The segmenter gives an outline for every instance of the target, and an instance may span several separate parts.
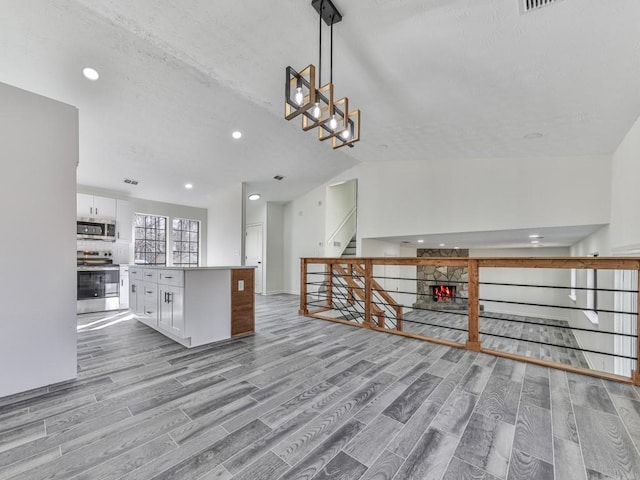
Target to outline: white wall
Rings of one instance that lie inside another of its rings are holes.
[[[76,267],[75,260],[76,238],[75,232],[76,212],[76,167],[78,160],[78,112],[76,108],[0,83],[0,162],[2,166],[0,201],[2,212],[2,248],[0,252],[0,263],[4,277],[2,303],[2,331],[0,341],[0,397],[75,378],[76,374]]]
[[[264,238],[266,239],[265,286],[264,290],[266,294],[270,294],[283,293],[284,287],[283,281],[284,273],[284,205],[280,203],[268,202],[266,210],[266,226],[267,234]]]
[[[574,157],[560,158],[515,159],[509,162],[504,159],[472,159],[446,162],[446,167],[437,167],[427,162],[404,162],[400,161],[360,164],[354,168],[358,182],[358,236],[365,238],[416,234],[503,230],[538,227],[599,224],[609,222],[610,188],[610,157]]]
[[[612,190],[610,240],[612,249],[617,252],[623,252],[629,249],[640,249],[640,224],[638,210],[640,203],[640,189],[638,185],[638,179],[640,179],[640,119],[638,119],[632,127],[613,156],[612,163]]]
[[[247,201],[245,208],[245,215],[246,225],[259,224],[266,224],[266,202],[261,199],[253,201]]]
[[[324,201],[326,186],[356,178],[358,183],[358,214],[357,225],[358,247],[361,248],[361,239],[403,235],[519,229],[524,228],[601,224],[609,222],[611,190],[611,160],[609,156],[555,158],[515,159],[508,163],[503,159],[474,159],[446,161],[446,169],[452,174],[444,174],[431,163],[395,161],[360,164],[336,177],[322,186],[288,204],[285,210],[285,252],[291,252],[292,258],[285,258],[285,290],[298,293],[299,281],[298,260],[300,256],[322,256],[317,247],[325,235],[325,219],[323,215],[315,215],[311,218],[298,218],[301,211],[312,211],[315,203]]]
[[[533,287],[522,287],[498,285],[482,285],[482,282],[502,284],[541,285],[570,287],[570,269],[489,268],[480,268],[480,290],[479,295],[486,312],[492,312],[568,321],[571,315],[569,310],[559,308],[541,307],[486,301],[486,299],[550,305],[562,307],[571,306],[568,296],[571,290]],[[569,247],[560,248],[474,249],[470,249],[469,256],[478,258],[485,257],[565,257],[569,256]]]
[[[386,277],[377,279],[378,283],[389,292],[396,302],[403,306],[403,312],[410,311],[413,304],[417,301],[416,288],[416,266],[406,266],[390,265],[384,266],[378,265],[374,267],[374,277]],[[401,257],[417,257],[417,252],[416,248],[402,246],[396,243],[370,239],[362,239],[361,246],[361,256],[366,257],[382,257],[386,258]],[[395,280],[400,278],[404,280]]]
[[[325,209],[325,184],[303,196],[286,204],[284,208],[284,250],[285,254],[284,263],[284,288],[287,293],[299,294],[300,282],[300,257],[321,257],[324,243]]]
[[[637,181],[640,176],[640,120],[638,118],[612,156],[610,224],[574,245],[571,249],[571,256],[586,256],[596,252],[601,256],[638,254],[640,250],[640,224],[638,213],[640,202],[640,190],[637,185]],[[615,331],[614,314],[598,312],[598,324],[594,325],[583,312],[577,311],[572,314],[571,323],[573,327],[586,328],[602,331]],[[583,348],[614,352],[614,337],[610,335],[595,334],[575,331],[575,335]],[[614,372],[614,357],[587,353],[587,358],[593,368]],[[615,272],[606,270],[598,270],[598,288],[615,288]],[[598,306],[602,309],[614,309],[614,299],[612,293],[598,292]],[[578,290],[575,305],[586,308],[586,293]],[[586,287],[586,271],[578,271],[577,283],[578,287]]]
[[[215,192],[212,203],[208,206],[207,227],[207,266],[233,266],[242,265],[244,229],[243,220],[244,216],[243,187],[241,183],[223,191]]]
[[[347,214],[356,206],[357,198],[357,181],[352,180],[334,185],[330,185],[327,190],[327,204],[326,227],[328,237],[333,234],[344,220]]]
[[[571,247],[570,252],[571,256],[592,256],[595,252],[600,256],[611,256],[611,226],[606,226]],[[614,331],[614,323],[613,314],[602,312],[598,313],[598,323],[594,324],[581,309],[571,312],[570,325],[575,328],[582,328],[596,331]],[[574,330],[574,335],[582,348],[597,351],[614,352],[614,336]],[[592,368],[614,373],[614,358],[609,356],[587,353],[585,355]],[[615,271],[598,269],[598,288],[615,289],[614,281]],[[614,310],[614,295],[609,292],[598,292],[598,305],[600,309]],[[586,309],[587,303],[587,292],[577,289],[576,294],[576,300],[570,303],[576,307]],[[579,269],[576,272],[576,287],[581,288],[587,288],[587,270]]]

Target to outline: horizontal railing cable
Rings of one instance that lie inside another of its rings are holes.
[[[551,346],[564,349],[568,349],[583,352],[605,355],[613,357],[629,359],[636,360],[636,357],[621,355],[605,352],[564,345],[554,344],[533,340],[514,337],[481,331],[479,333],[482,335],[519,341],[537,344],[547,346]]]
[[[581,291],[590,291],[622,293],[639,293],[635,290],[619,289],[581,287],[577,287],[556,285],[534,284],[505,283],[495,282],[486,282],[480,281],[478,285],[504,286],[523,287],[570,290]],[[377,280],[383,279],[408,281],[424,282],[428,280],[417,278],[382,276],[375,275],[371,277]],[[468,284],[468,281],[454,280],[450,280],[442,280],[442,284]],[[437,280],[429,280],[429,282],[436,283],[439,281]]]
[[[582,311],[589,310],[593,310],[595,309],[590,309],[578,307],[536,303],[524,302],[513,301],[505,300],[498,300],[492,299],[480,298],[479,301],[508,304],[530,306],[558,308],[559,309]],[[605,313],[609,313],[631,315],[636,315],[636,312],[632,312],[615,310],[603,309],[598,307],[595,311]]]
[[[488,319],[500,321],[505,321],[514,323],[525,324],[548,327],[553,328],[564,329],[574,331],[579,331],[602,334],[607,334],[617,336],[626,337],[637,338],[637,335],[615,332],[603,330],[597,330],[585,328],[578,327],[564,326],[555,325],[547,323],[539,322],[533,322],[524,320],[504,318],[488,316],[484,315],[480,315],[479,318],[484,319]]]
[[[524,287],[536,287],[548,289],[562,289],[566,290],[587,291],[607,292],[622,293],[633,293],[631,294],[639,293],[635,290],[615,289],[604,288],[578,287],[551,285],[523,284],[509,283],[487,282],[479,282],[479,285],[505,286]]]

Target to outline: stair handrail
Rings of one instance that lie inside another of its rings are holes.
[[[326,244],[328,245],[333,242],[334,239],[340,232],[347,223],[356,212],[357,210],[357,206],[354,206],[352,210],[346,215],[344,219],[331,236],[326,240]]]

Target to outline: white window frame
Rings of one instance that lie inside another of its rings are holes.
[[[637,275],[635,271],[621,270],[615,271],[615,287],[616,291],[614,299],[614,309],[619,312],[637,312],[637,294],[620,291],[625,290],[637,291]],[[614,313],[614,332],[635,335],[637,334],[637,324],[635,315],[631,315],[622,313]],[[636,341],[633,337],[614,336],[614,353],[618,355],[635,356]],[[614,357],[614,373],[619,375],[628,376],[635,366],[635,362],[631,359]]]
[[[599,322],[597,310],[597,269],[589,269],[587,271],[586,288],[587,286],[586,295],[586,309],[582,311],[592,324],[598,324]],[[597,257],[599,253],[589,255],[593,257]]]
[[[577,301],[576,287],[577,285],[577,269],[573,268],[572,270],[571,268],[571,287],[569,297],[574,303]]]

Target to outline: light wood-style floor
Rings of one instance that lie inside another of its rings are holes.
[[[298,316],[296,296],[257,297],[257,334],[189,351],[124,314],[108,317],[92,315],[79,317],[78,380],[0,399],[0,479],[91,479],[191,479],[312,479],[317,480],[492,479],[640,479],[640,389],[363,329]]]
[[[564,321],[481,311],[480,320],[480,339],[484,348],[522,355],[543,360],[547,360],[578,367],[589,368],[589,364],[580,349],[577,341],[568,323]],[[468,317],[466,312],[451,313],[425,310],[413,310],[405,315],[403,326],[406,332],[450,340],[464,344],[468,338]]]

